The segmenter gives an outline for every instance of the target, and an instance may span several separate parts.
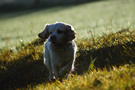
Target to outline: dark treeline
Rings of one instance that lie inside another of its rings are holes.
[[[11,0],[13,1],[9,0],[1,0],[0,3],[0,10],[1,12],[14,11],[24,10],[28,9],[39,8],[45,8],[57,6],[73,5],[80,4],[88,2],[96,1],[100,1],[98,0]]]

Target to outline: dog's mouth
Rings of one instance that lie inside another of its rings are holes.
[[[60,48],[62,48],[68,46],[69,42],[68,43],[66,39],[61,40],[63,41],[61,42],[57,42],[56,39],[51,38],[50,40],[49,38],[49,42],[51,42],[53,47]]]
[[[65,45],[62,43],[52,42],[53,46],[58,47],[63,47]]]
[[[67,42],[59,43],[55,41],[49,41],[52,43],[53,47],[59,48],[63,48],[69,45],[70,43]]]

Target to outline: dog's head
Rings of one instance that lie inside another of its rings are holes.
[[[46,25],[44,30],[40,33],[39,32],[38,36],[43,39],[47,39],[48,37],[48,41],[52,42],[54,44],[62,44],[73,40],[74,38],[75,40],[76,34],[76,33],[71,25],[62,23],[56,23],[54,24],[49,24],[51,25],[48,24]]]

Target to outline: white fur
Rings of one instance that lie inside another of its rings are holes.
[[[48,24],[46,25],[44,30],[40,33],[39,32],[39,37],[43,39],[47,39],[48,37],[48,39],[45,43],[44,58],[44,62],[47,67],[47,68],[49,71],[49,81],[54,80],[52,79],[56,79],[65,75],[72,69],[74,69],[75,56],[77,48],[77,47],[74,41],[72,40],[75,39],[76,34],[72,26],[68,24],[62,23],[56,23],[54,24],[50,24],[50,25]]]

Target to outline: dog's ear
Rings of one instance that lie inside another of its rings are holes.
[[[66,39],[67,41],[71,41],[71,40],[75,39],[76,35],[76,33],[74,29],[71,25],[66,25],[66,32],[65,30]]]
[[[38,36],[43,39],[47,39],[49,36],[49,25],[47,25],[49,24],[45,25],[45,29],[40,33],[39,32]]]

